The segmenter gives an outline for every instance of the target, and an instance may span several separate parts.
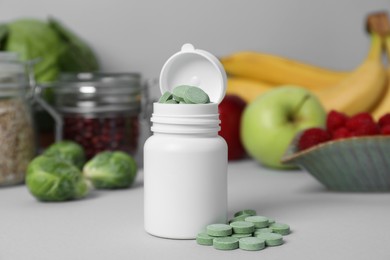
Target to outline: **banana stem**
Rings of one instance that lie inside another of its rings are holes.
[[[380,59],[382,48],[382,41],[380,35],[379,35],[376,33],[371,33],[371,47],[369,51],[367,59],[374,60],[376,60]]]
[[[385,46],[387,57],[387,58],[390,64],[390,35],[388,35],[387,37],[386,35],[385,42]]]

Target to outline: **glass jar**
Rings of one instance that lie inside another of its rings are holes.
[[[89,158],[102,151],[109,150],[120,150],[135,156],[138,147],[139,124],[139,115],[141,108],[141,91],[142,91],[140,75],[135,73],[80,73],[76,74],[63,74],[54,88],[54,102],[56,110],[60,113],[63,123],[62,133],[63,139],[72,140],[83,146],[86,152],[86,156]]]
[[[11,185],[21,183],[24,181],[26,171],[28,164],[35,154],[34,128],[30,106],[31,98],[31,94],[29,86],[29,82],[25,68],[25,64],[19,61],[16,53],[0,52],[0,185]]]

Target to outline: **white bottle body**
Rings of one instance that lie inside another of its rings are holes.
[[[156,133],[147,140],[144,147],[144,225],[147,232],[155,236],[176,239],[192,239],[209,224],[216,223],[226,223],[227,219],[227,145],[224,139],[217,135],[217,130],[213,133],[182,134],[178,133]],[[170,128],[161,124],[161,129]],[[176,125],[175,129],[182,127]],[[183,127],[187,132],[188,128]]]

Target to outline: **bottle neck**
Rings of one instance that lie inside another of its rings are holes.
[[[217,104],[198,105],[178,104],[162,104],[154,103],[154,112],[151,119],[152,124],[151,130],[156,134],[168,134],[188,136],[217,136],[220,129],[220,123]]]
[[[176,123],[163,122],[167,119],[165,117],[164,120],[160,120],[154,116],[152,119],[153,124],[150,130],[155,134],[168,134],[172,135],[195,136],[217,136],[220,129],[219,123],[220,121],[219,119],[214,121],[213,123],[201,124],[197,124],[198,119],[191,122],[183,123],[181,119],[177,119],[172,118],[172,120],[177,120]]]
[[[184,134],[170,133],[154,132],[153,135],[158,136],[170,137],[181,138],[214,138],[218,136],[218,132],[213,133],[195,134]]]

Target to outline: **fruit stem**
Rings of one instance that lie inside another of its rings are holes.
[[[298,115],[298,113],[306,101],[310,98],[310,94],[306,93],[308,94],[305,94],[301,100],[299,102],[294,109],[292,115],[293,115],[293,119],[297,113]]]
[[[371,34],[371,47],[369,51],[367,59],[372,60],[377,60],[380,58],[382,49],[382,42],[381,38],[377,33],[373,32]]]
[[[369,15],[368,14],[366,26],[369,33],[373,33],[373,32],[380,35],[380,36],[384,38],[385,37],[390,33],[390,27],[388,15],[386,12],[380,11],[381,12],[376,12]]]
[[[381,12],[377,12],[370,14],[367,18],[367,29],[370,34],[371,32],[371,37],[372,41],[371,46],[372,46],[370,52],[368,56],[372,58],[375,58],[377,50],[375,49],[378,48],[373,46],[376,45],[374,41],[379,41],[374,38],[380,38],[382,41],[383,46],[385,51],[386,51],[388,60],[390,61],[390,20],[388,14],[385,12],[379,11]]]
[[[385,39],[385,50],[386,48],[387,58],[390,63],[390,35],[388,35]]]

